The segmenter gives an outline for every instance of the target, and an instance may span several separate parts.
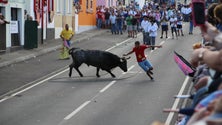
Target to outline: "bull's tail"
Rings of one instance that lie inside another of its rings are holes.
[[[69,48],[69,53],[70,55],[76,50],[80,48],[72,48],[70,50]]]

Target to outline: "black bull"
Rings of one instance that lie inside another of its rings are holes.
[[[83,77],[83,75],[79,70],[79,68],[83,62],[89,66],[90,65],[96,67],[97,67],[96,77],[100,77],[99,72],[100,69],[104,70],[111,74],[112,77],[116,77],[115,76],[110,70],[116,67],[120,67],[124,72],[127,72],[127,59],[125,58],[121,58],[116,55],[106,51],[94,50],[85,50],[77,48],[73,48],[69,50],[69,54],[72,56],[73,62],[73,63],[69,65],[70,69],[69,76],[70,78],[72,74],[72,68],[75,68],[81,77]]]

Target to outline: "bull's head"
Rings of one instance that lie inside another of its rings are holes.
[[[127,60],[131,58],[132,57],[124,58],[126,57],[122,57],[121,59],[120,57],[120,62],[121,62],[119,66],[124,72],[127,72]]]

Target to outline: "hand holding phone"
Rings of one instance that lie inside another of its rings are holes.
[[[205,19],[206,21],[205,16],[205,1],[203,0],[192,0],[192,13],[194,26],[203,26],[205,23]]]

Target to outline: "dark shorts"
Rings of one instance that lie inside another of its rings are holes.
[[[171,31],[174,32],[176,32],[176,27],[171,27]]]
[[[162,30],[163,31],[168,31],[168,25],[163,25],[161,26]]]
[[[182,25],[177,25],[177,29],[182,29]]]

